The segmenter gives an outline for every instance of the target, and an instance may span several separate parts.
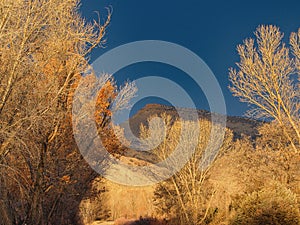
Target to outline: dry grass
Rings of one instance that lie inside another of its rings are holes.
[[[107,186],[109,190],[109,199],[107,203],[110,209],[111,213],[111,218],[116,219],[121,217],[130,218],[138,218],[141,216],[151,216],[155,214],[155,210],[152,202],[153,198],[154,186],[140,187],[131,187],[113,183],[111,182],[107,182]]]

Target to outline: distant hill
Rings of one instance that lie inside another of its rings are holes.
[[[171,106],[156,104],[149,104],[137,112],[134,116],[130,118],[129,125],[133,133],[137,136],[139,135],[139,129],[141,124],[147,125],[147,120],[150,116],[155,115],[160,115],[163,113],[165,113],[172,116],[174,119],[180,117],[176,111],[175,107]],[[257,134],[257,129],[263,122],[247,118],[234,116],[227,116],[227,128],[232,130],[236,138],[238,138],[242,135],[250,136],[254,139]],[[199,118],[204,119],[210,120],[211,116],[211,112],[204,110],[197,110]],[[186,108],[180,108],[181,112],[183,112],[184,118],[188,119],[191,113],[192,109]]]

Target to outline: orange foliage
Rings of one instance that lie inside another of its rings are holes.
[[[116,97],[117,96],[116,91],[116,87],[109,79],[101,89],[98,94],[96,102],[95,116],[95,120],[97,124],[101,124],[106,121],[104,121],[106,117],[111,117],[112,115],[110,108],[113,101]]]
[[[97,94],[95,103],[93,101],[89,102],[82,102],[82,104],[87,106],[79,106],[84,107],[91,109],[95,108],[94,109],[92,116],[93,116],[96,123],[98,133],[106,150],[112,153],[120,153],[122,146],[120,142],[114,132],[113,127],[111,123],[112,110],[111,109],[113,103],[118,94],[117,87],[113,78],[111,76],[105,83],[98,92]],[[79,87],[80,82],[80,87],[84,90],[79,92],[85,92],[85,89],[88,93],[93,88],[97,81],[95,74],[91,74],[84,77],[84,78],[79,75],[75,77],[74,81],[71,86],[71,90],[68,96],[67,104],[70,109],[73,103],[75,90]],[[83,99],[76,99],[76,101],[86,101]],[[96,105],[86,105],[87,104],[94,104]],[[70,114],[70,122],[71,120],[71,112]],[[80,79],[84,79],[81,82]]]

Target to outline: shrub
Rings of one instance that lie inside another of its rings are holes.
[[[256,191],[242,199],[240,203],[237,208],[236,214],[229,225],[262,225],[300,225],[300,221],[299,204],[298,206],[296,195],[288,189],[282,185],[276,184],[264,188],[260,191]]]

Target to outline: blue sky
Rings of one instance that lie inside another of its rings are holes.
[[[232,96],[228,89],[228,68],[234,66],[238,59],[236,48],[245,38],[252,37],[257,26],[263,24],[271,24],[279,26],[285,34],[286,42],[291,31],[296,31],[300,26],[300,1],[204,1],[188,0],[182,1],[154,0],[150,1],[142,0],[82,0],[80,9],[83,16],[89,20],[96,16],[95,11],[99,12],[103,19],[107,13],[104,7],[113,7],[112,21],[107,31],[107,43],[105,49],[97,49],[92,52],[91,61],[108,51],[120,45],[139,40],[161,40],[176,43],[189,49],[201,57],[214,73],[222,89],[226,103],[228,115],[243,115],[247,108],[246,104],[240,103],[238,99]],[[198,108],[209,110],[209,106],[200,88],[179,69],[159,63],[146,62],[129,66],[114,74],[119,83],[149,75],[159,75],[171,79],[181,85],[190,95]],[[162,99],[148,98],[133,106],[133,113],[145,104],[150,102],[165,103]]]

